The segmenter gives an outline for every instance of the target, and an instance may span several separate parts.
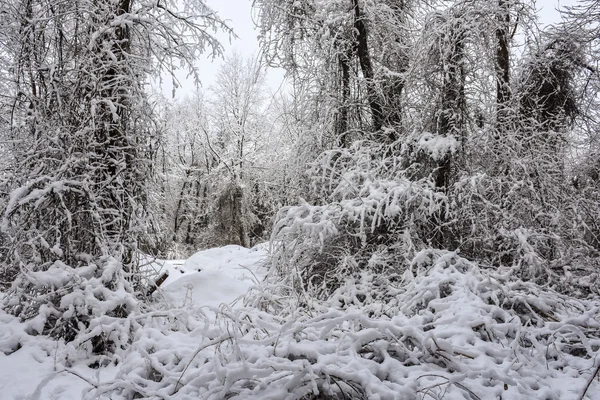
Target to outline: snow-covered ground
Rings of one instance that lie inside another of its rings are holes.
[[[62,343],[58,343],[48,338],[28,335],[25,331],[26,326],[13,317],[0,311],[0,400],[81,400],[91,388],[90,383],[98,385],[111,380],[116,376],[118,368],[112,364],[99,369],[91,369],[84,365],[75,365],[67,368],[60,362],[70,350]],[[259,281],[263,279],[267,271],[263,265],[267,255],[268,243],[249,249],[233,245],[198,252],[186,260],[156,260],[150,265],[155,275],[161,275],[165,272],[169,272],[169,277],[154,294],[158,302],[164,302],[167,308],[187,308],[217,307],[223,304],[235,306],[237,300]]]
[[[221,304],[229,304],[245,294],[249,288],[263,280],[267,270],[263,265],[267,252],[268,244],[263,244],[249,249],[239,246],[231,245],[198,252],[186,260],[178,260],[156,261],[152,264],[158,275],[168,272],[168,277],[156,294],[172,307],[183,307],[192,305],[217,307]]]
[[[0,311],[0,399],[42,400],[217,399],[258,400],[342,399],[547,400],[600,400],[600,301],[569,298],[533,284],[517,280],[496,271],[485,270],[451,252],[433,250],[417,253],[398,286],[372,275],[342,285],[329,300],[308,305],[301,294],[294,301],[291,290],[275,282],[256,285],[265,275],[266,245],[251,249],[231,246],[199,252],[186,261],[155,261],[152,267],[158,276],[167,270],[170,276],[154,295],[157,302],[152,310],[141,310],[121,321],[131,327],[125,339],[128,344],[108,359],[96,358],[94,363],[82,358],[81,343],[65,343],[27,334],[27,325]],[[256,290],[246,303],[238,300],[252,287]],[[284,314],[272,311],[287,304]]]

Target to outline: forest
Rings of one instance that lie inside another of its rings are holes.
[[[235,399],[344,400],[349,399],[600,400],[600,0],[582,0],[560,7],[561,23],[543,24],[536,0],[249,0],[261,50],[251,58],[238,52],[226,53],[221,37],[236,38],[236,28],[212,9],[210,0],[0,0],[0,376],[0,399]],[[195,84],[186,97],[174,99],[154,89],[168,80],[177,91],[182,70]],[[200,85],[205,77],[196,61],[201,57],[224,58],[212,85]],[[285,80],[276,91],[268,86],[269,68],[285,70]]]

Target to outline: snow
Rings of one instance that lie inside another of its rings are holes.
[[[441,136],[426,132],[418,139],[418,147],[431,156],[433,160],[440,160],[448,154],[454,154],[459,146],[459,141],[453,136]]]
[[[8,400],[81,400],[84,392],[88,392],[91,386],[85,379],[96,382],[100,377],[99,370],[95,371],[82,367],[72,370],[56,363],[57,357],[63,348],[63,344],[44,337],[31,336],[26,333],[23,325],[15,318],[2,313],[0,319],[0,398]],[[109,375],[115,376],[110,367],[102,371],[102,378]]]
[[[205,306],[204,305],[217,307],[222,303],[231,303],[238,297],[244,294],[252,286],[252,282],[238,280],[214,271],[207,271],[190,274],[165,287],[163,294],[168,303],[177,307],[184,307],[192,304]]]
[[[155,261],[152,266],[158,275],[168,270],[170,278],[154,293],[155,309],[132,313],[125,321],[132,330],[130,345],[92,366],[75,343],[66,343],[28,334],[26,325],[0,311],[0,391],[2,399],[205,399],[297,399],[323,395],[327,398],[406,399],[534,399],[579,400],[589,381],[587,400],[600,399],[600,380],[591,380],[600,360],[600,301],[571,299],[527,282],[521,282],[481,268],[451,252],[427,250],[416,254],[400,285],[395,286],[367,273],[359,280],[348,279],[327,301],[313,302],[309,308],[301,297],[295,298],[267,274],[268,244],[249,249],[233,245],[199,252],[188,259]],[[278,313],[267,311],[284,298],[291,306]],[[114,321],[106,317],[105,330]]]
[[[229,304],[245,294],[252,287],[264,279],[267,269],[262,265],[267,253],[265,245],[259,245],[249,250],[240,246],[229,245],[224,247],[197,252],[185,261],[156,261],[158,275],[168,271],[169,276],[158,291],[156,296],[162,296],[166,303],[174,307],[197,306],[207,306],[218,307],[221,303]]]

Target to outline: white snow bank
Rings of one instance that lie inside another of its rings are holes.
[[[160,292],[167,303],[173,307],[183,307],[192,305],[199,306],[209,306],[218,307],[221,303],[229,304],[239,297],[245,294],[254,284],[249,276],[248,279],[238,279],[230,277],[218,271],[204,271],[195,273],[186,274],[174,282],[165,286]]]
[[[169,276],[156,295],[162,297],[171,307],[198,306],[212,306],[216,307],[223,303],[228,304],[243,295],[252,287],[264,279],[267,269],[263,265],[267,255],[266,245],[260,245],[250,249],[239,246],[228,246],[201,251],[196,253],[183,263],[170,261],[163,262],[163,266],[159,273],[168,272]]]

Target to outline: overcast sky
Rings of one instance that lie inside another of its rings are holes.
[[[228,20],[229,25],[233,28],[238,38],[229,42],[226,35],[219,35],[227,54],[237,50],[240,54],[248,57],[258,53],[259,47],[257,38],[258,32],[254,26],[252,8],[252,0],[205,0],[223,19]],[[540,23],[547,24],[558,22],[560,17],[556,10],[557,6],[573,5],[578,0],[537,0],[537,6],[539,10]],[[201,73],[202,87],[207,89],[213,82],[222,60],[214,60],[203,58],[197,62]],[[176,97],[181,97],[194,92],[194,87],[191,81],[184,80],[185,74],[179,75],[183,87],[179,88],[176,93]],[[283,71],[269,71],[268,82],[272,90],[277,90],[283,77]],[[170,98],[172,90],[170,79],[162,84],[162,92]]]
[[[217,12],[221,18],[227,20],[228,25],[233,28],[237,38],[233,38],[229,41],[228,35],[224,34],[217,35],[224,47],[227,55],[235,51],[246,57],[250,57],[259,53],[259,46],[257,38],[258,34],[252,19],[252,0],[205,0],[207,4]],[[200,72],[202,89],[207,89],[213,84],[216,74],[223,61],[220,59],[213,60],[209,58],[203,57],[197,63]],[[176,97],[181,97],[194,91],[194,86],[192,82],[184,79],[185,74],[178,74],[182,87],[177,90]],[[278,71],[270,71],[268,78],[269,85],[276,90],[283,78],[284,72],[280,70]],[[171,97],[172,87],[170,80],[167,79],[163,84],[162,91],[166,96]]]

